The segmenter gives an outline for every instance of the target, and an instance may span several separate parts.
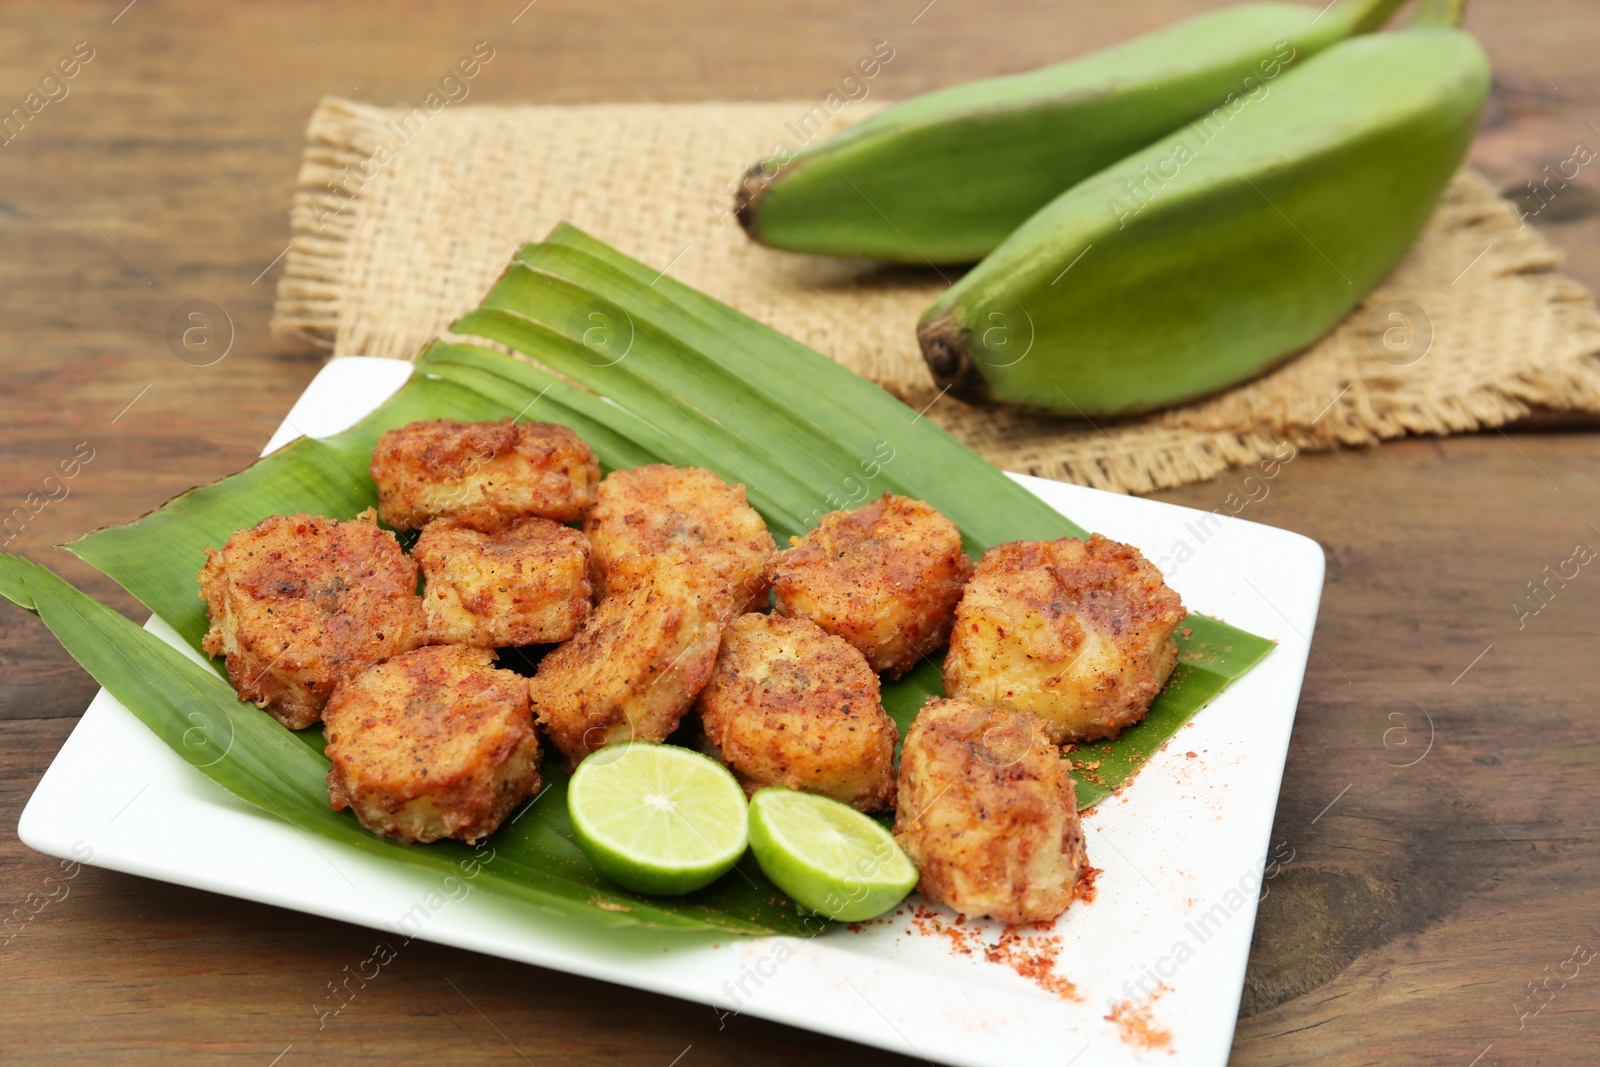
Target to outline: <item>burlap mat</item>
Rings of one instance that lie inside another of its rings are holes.
[[[329,98],[313,114],[292,217],[293,241],[279,288],[273,329],[330,346],[334,354],[408,358],[482,296],[521,241],[539,238],[563,219],[784,331],[880,383],[1002,467],[1114,490],[1138,492],[1205,479],[1228,467],[1262,460],[1288,442],[1303,450],[1367,444],[1408,433],[1437,434],[1496,426],[1538,411],[1600,413],[1600,318],[1588,293],[1559,272],[1559,257],[1476,172],[1462,170],[1417,247],[1342,325],[1306,353],[1263,378],[1194,405],[1137,420],[1101,424],[974,409],[936,393],[914,338],[914,322],[946,282],[937,272],[777,253],[750,243],[728,211],[733,180],[780,141],[792,145],[869,115],[876,103],[850,103],[818,133],[821,109],[810,103],[458,107],[408,113]]]

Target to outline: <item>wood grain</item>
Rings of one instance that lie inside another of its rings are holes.
[[[50,548],[248,463],[320,364],[320,354],[267,335],[275,260],[287,240],[286,211],[307,115],[325,92],[392,104],[416,100],[477,39],[498,51],[473,88],[472,102],[818,97],[877,39],[898,49],[873,90],[891,98],[981,75],[1021,70],[1135,34],[1214,4],[1174,0],[857,5],[835,0],[760,6],[721,2],[378,4],[41,3],[9,4],[0,37],[0,111],[8,111],[79,40],[96,55],[0,155],[0,313],[7,327],[0,518],[23,502],[84,441],[95,458],[7,544],[136,617],[141,609],[97,573]],[[1239,1064],[1592,1062],[1600,977],[1584,973],[1529,1019],[1528,985],[1555,971],[1576,944],[1600,945],[1600,912],[1592,881],[1600,817],[1585,790],[1600,759],[1594,653],[1600,613],[1587,568],[1527,618],[1512,607],[1581,540],[1600,548],[1597,438],[1578,432],[1490,434],[1294,460],[1244,516],[1315,536],[1329,552],[1328,585],[1273,834],[1284,862],[1262,906],[1233,1060]],[[719,1019],[708,1009],[418,942],[321,1031],[310,1005],[330,979],[371,952],[370,932],[221,897],[85,867],[70,892],[0,951],[1,1062],[464,1062],[882,1063],[890,1056],[767,1023]],[[1504,189],[1523,192],[1532,223],[1568,253],[1571,273],[1600,287],[1600,163],[1543,199],[1526,189],[1583,143],[1600,148],[1600,21],[1581,0],[1482,0],[1467,17],[1495,60],[1496,88],[1473,158]],[[0,615],[0,812],[8,828],[95,687],[33,619],[7,608]],[[175,307],[210,300],[232,319],[232,349],[208,368],[180,362],[166,337]],[[25,898],[56,867],[0,833],[0,901]],[[1236,474],[1161,496],[1211,509],[1238,486]]]

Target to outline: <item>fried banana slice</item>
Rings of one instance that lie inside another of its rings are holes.
[[[753,611],[765,606],[770,583],[763,570],[776,545],[761,516],[747,504],[743,485],[729,485],[708,470],[654,464],[631,469],[613,471],[599,485],[595,504],[583,524],[590,539],[592,579],[598,596],[608,592],[607,575],[616,560],[631,553],[649,557],[686,548],[715,569],[734,589],[737,612]]]
[[[600,747],[630,741],[662,742],[675,728],[709,678],[723,631],[732,614],[734,596],[726,581],[713,570],[678,557],[651,561],[636,556],[618,560],[616,573],[625,579],[617,590],[600,603],[577,635],[545,656],[528,688],[539,723],[571,768]]]
[[[336,811],[350,806],[363,826],[376,834],[411,842],[428,842],[447,837],[473,842],[493,832],[507,815],[540,787],[540,748],[529,707],[525,679],[514,672],[493,668],[494,651],[475,647],[435,645],[417,649],[374,666],[338,686],[324,712],[330,802]]]
[[[963,700],[931,698],[907,732],[901,756],[894,837],[919,866],[921,894],[968,917],[985,916],[1012,923],[1052,921],[1069,906],[1087,862],[1069,767],[1034,717],[1026,712],[987,708]]]
[[[1159,571],[1135,548],[1096,535],[1086,542],[1070,538],[1039,542],[1009,542],[986,552],[961,599],[943,671],[946,692],[978,703],[1033,712],[1042,719],[1054,743],[1112,738],[1143,717],[1175,667],[1177,655],[1174,633],[1187,613],[1177,593],[1167,586]]]
[[[861,649],[871,667],[896,679],[948,640],[954,607],[973,566],[962,551],[959,529],[929,504],[887,493],[853,512],[836,511],[823,516],[818,526],[805,536],[791,539],[792,547],[776,555],[771,564],[778,612],[786,616],[807,618]]]
[[[221,551],[207,549],[207,560],[198,577],[210,624],[202,646],[210,656],[224,655],[229,678],[241,698],[254,702],[290,729],[302,729],[318,721],[334,686],[375,662],[427,643],[422,603],[416,592],[418,570],[391,533],[378,527],[370,509],[355,520],[340,521],[304,514],[267,517],[251,529],[235,532]]]
[[[491,532],[520,517],[535,516],[562,522],[581,520],[592,504],[599,475],[598,461],[586,443],[565,426],[548,423],[518,423],[508,418],[497,422],[466,423],[450,420],[421,421],[382,434],[374,451],[369,471],[378,491],[380,518],[397,530],[416,530],[434,518],[449,517]]]
[[[484,533],[454,518],[434,520],[424,528],[411,553],[420,567],[425,584],[423,597],[430,641],[437,644],[466,644],[489,648],[560,642],[572,638],[591,613],[587,538],[579,531],[544,518],[521,518],[494,534]]]
[[[863,811],[878,811],[891,805],[895,787],[893,759],[898,730],[881,705],[879,680],[857,648],[806,620],[746,613],[728,625],[709,682],[696,703],[710,753],[730,767],[749,794],[764,786],[781,786],[823,794]]]

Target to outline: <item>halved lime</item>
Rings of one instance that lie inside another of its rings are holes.
[[[763,872],[801,907],[841,922],[860,921],[882,915],[900,902],[917,883],[919,870],[886,829],[871,818],[832,798],[773,786],[756,792],[749,805],[749,843]]]
[[[744,853],[748,839],[746,795],[726,767],[700,754],[680,747],[643,743],[630,743],[603,748],[584,759],[571,779],[566,800],[576,840],[587,857],[608,877],[636,892],[674,896],[702,888],[728,871]]]

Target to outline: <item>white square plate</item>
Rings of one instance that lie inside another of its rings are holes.
[[[140,875],[388,930],[391,939],[412,936],[739,1011],[934,1061],[960,1065],[1181,1063],[1190,1067],[1226,1063],[1239,1002],[1269,834],[1322,585],[1325,558],[1314,541],[1286,531],[1171,505],[1018,475],[1023,485],[1081,524],[1132,544],[1163,565],[1188,606],[1278,641],[1279,647],[1203,711],[1149,762],[1130,788],[1102,803],[1084,819],[1089,860],[1100,869],[1097,900],[1072,906],[1050,933],[1026,932],[1036,945],[1059,945],[1056,974],[1077,986],[1075,998],[1052,993],[981,951],[963,953],[905,908],[892,921],[810,938],[748,938],[592,927],[473,893],[470,881],[442,879],[311,837],[229,795],[180,758],[104,690],[94,699],[37,788],[19,821],[20,838],[38,851]],[[267,450],[304,433],[322,437],[345,429],[390,396],[409,375],[409,364],[347,357],[325,367],[296,404]],[[1142,1006],[1141,1020],[1171,1039],[1151,1044],[1108,1018],[1112,1004]],[[957,933],[993,945],[1003,928],[976,922]],[[168,626],[153,618],[149,629],[185,649]]]

